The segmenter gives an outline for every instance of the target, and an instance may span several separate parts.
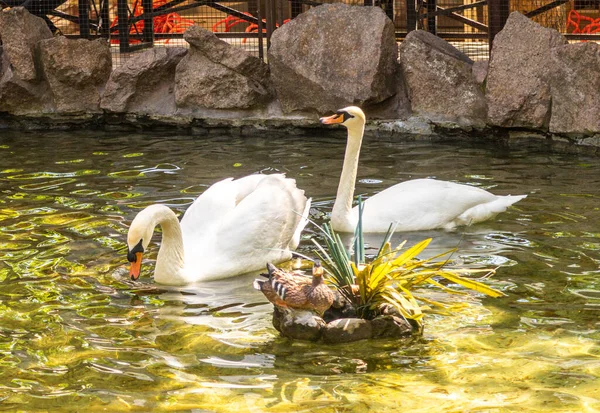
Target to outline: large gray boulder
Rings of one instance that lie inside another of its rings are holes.
[[[552,49],[568,44],[566,38],[555,30],[543,27],[517,12],[512,12],[503,30],[495,36],[493,45],[487,78],[486,95],[488,102],[488,122],[493,125],[505,127],[520,127],[540,129],[547,129],[550,118],[551,96],[549,79],[552,69],[550,62]]]
[[[113,71],[105,87],[101,102],[101,108],[108,111],[117,112],[126,112],[140,114],[168,114],[176,112],[174,92],[176,66],[187,52],[185,48],[162,48],[153,48],[135,55]]]
[[[350,6],[339,3],[322,5],[313,8],[277,29],[273,34],[268,55],[272,79],[284,113],[299,110],[314,111],[322,113],[352,104],[361,106],[381,102],[395,94],[397,47],[394,34],[394,25],[380,8]]]
[[[0,111],[7,112],[17,115],[28,115],[52,110],[52,98],[45,82],[42,78],[39,62],[39,53],[36,44],[41,40],[53,37],[46,24],[41,18],[31,15],[26,9],[18,7],[0,11],[0,38],[4,42],[0,49]]]
[[[184,34],[185,39],[190,45],[189,53],[177,65],[175,77],[175,91],[176,103],[179,108],[240,109],[247,109],[267,102],[272,96],[269,85],[268,66],[260,60],[242,49],[234,47],[219,39],[211,32],[196,26],[191,26]]]
[[[600,133],[600,100],[596,94],[600,89],[600,45],[592,42],[571,44],[556,48],[551,51],[551,84],[552,106],[549,130],[554,133],[581,135]]]
[[[408,88],[408,94],[413,112],[431,119],[456,122],[462,125],[484,126],[486,115],[486,101],[482,88],[477,82],[473,74],[473,61],[467,56],[442,39],[426,31],[418,30],[410,32],[400,46],[399,60]]]
[[[57,111],[65,113],[94,112],[99,111],[99,106],[101,93],[112,71],[112,62],[109,44],[105,40],[99,39],[91,41],[83,39],[73,40],[60,36],[55,38],[44,40],[39,43],[42,65],[45,79],[47,80],[54,97],[54,101]]]
[[[41,77],[37,61],[35,48],[37,43],[42,40],[52,38],[52,34],[44,20],[31,14],[25,9],[21,7],[9,8],[11,9],[0,10],[0,38],[3,44],[3,53],[9,61],[14,75],[20,80],[33,81],[40,79]]]
[[[0,79],[0,112],[7,112],[16,115],[27,115],[43,113],[52,111],[52,98],[46,82],[38,82],[21,80],[9,66],[5,64],[3,73]]]

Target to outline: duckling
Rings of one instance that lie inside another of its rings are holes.
[[[276,267],[271,263],[267,263],[268,274],[260,274],[268,278],[268,280],[255,280],[253,285],[255,289],[262,291],[266,298],[277,307],[297,309],[311,310],[322,316],[325,311],[330,308],[334,300],[334,295],[331,289],[324,283],[323,276],[323,268],[319,260],[315,260],[312,271],[312,279],[286,272]]]

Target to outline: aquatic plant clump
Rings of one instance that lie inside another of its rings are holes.
[[[332,343],[353,341],[362,339],[386,337],[403,337],[422,333],[424,313],[428,311],[451,310],[461,307],[464,303],[449,305],[429,298],[431,287],[449,294],[465,294],[441,283],[445,280],[492,297],[505,295],[479,281],[466,278],[463,274],[484,273],[483,279],[494,274],[494,269],[458,269],[448,268],[450,258],[438,262],[444,256],[451,256],[455,249],[426,259],[417,258],[433,240],[429,238],[405,249],[406,240],[393,249],[390,241],[394,231],[390,226],[375,257],[367,263],[362,226],[362,202],[359,196],[359,220],[353,243],[353,251],[348,251],[339,235],[327,223],[320,228],[325,238],[325,244],[312,240],[317,248],[316,252],[329,276],[328,281],[336,291],[336,297],[330,308],[321,315],[305,311],[300,312],[275,305],[273,324],[282,335],[292,338],[310,340],[322,339]]]
[[[435,261],[454,252],[453,250],[425,259],[419,259],[418,255],[426,249],[432,239],[426,239],[404,250],[405,242],[392,249],[390,239],[393,231],[388,231],[377,254],[373,260],[367,263],[365,259],[363,237],[359,230],[354,243],[355,251],[353,255],[346,250],[339,235],[325,223],[323,230],[326,235],[324,247],[313,239],[317,248],[317,252],[330,276],[329,281],[343,298],[347,306],[351,307],[359,318],[371,319],[386,313],[395,313],[412,324],[418,326],[418,330],[422,329],[424,312],[432,307],[448,309],[448,305],[431,299],[417,291],[425,286],[433,286],[447,293],[458,294],[462,293],[440,283],[440,278],[492,297],[498,297],[505,294],[479,281],[466,278],[462,274],[484,273],[487,278],[494,273],[494,269],[448,269],[449,260]]]

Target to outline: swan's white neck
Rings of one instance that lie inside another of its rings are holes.
[[[182,234],[180,224],[174,212],[166,206],[152,209],[152,215],[153,229],[156,225],[160,225],[162,230],[162,239],[156,262],[154,277],[156,282],[163,284],[184,284],[188,282],[184,269],[184,248]]]
[[[331,222],[332,226],[336,231],[349,232],[354,232],[357,222],[357,217],[352,215],[352,206],[356,181],[359,157],[364,131],[364,123],[348,126],[348,136],[346,149],[342,171],[335,201],[331,216]]]

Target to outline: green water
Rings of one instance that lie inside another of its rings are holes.
[[[508,295],[496,300],[473,293],[461,298],[471,303],[465,311],[427,316],[424,336],[410,341],[365,341],[335,347],[281,339],[270,323],[271,305],[251,287],[253,276],[181,288],[155,285],[150,277],[158,244],[153,243],[139,282],[128,281],[125,240],[128,224],[140,209],[152,203],[165,203],[181,213],[203,189],[221,178],[255,173],[286,172],[314,199],[313,218],[320,223],[331,209],[341,167],[344,140],[331,137],[245,138],[217,137],[205,138],[57,133],[27,134],[0,133],[0,411],[277,412],[598,412],[600,407],[600,159],[512,150],[392,142],[371,138],[364,143],[357,192],[370,195],[400,180],[429,176],[481,186],[499,194],[528,194],[528,198],[493,221],[453,232],[430,231],[405,235],[412,242],[433,235],[432,252],[458,246],[457,263],[470,268],[499,267],[490,284]],[[313,229],[307,229],[300,249],[311,254]]]

